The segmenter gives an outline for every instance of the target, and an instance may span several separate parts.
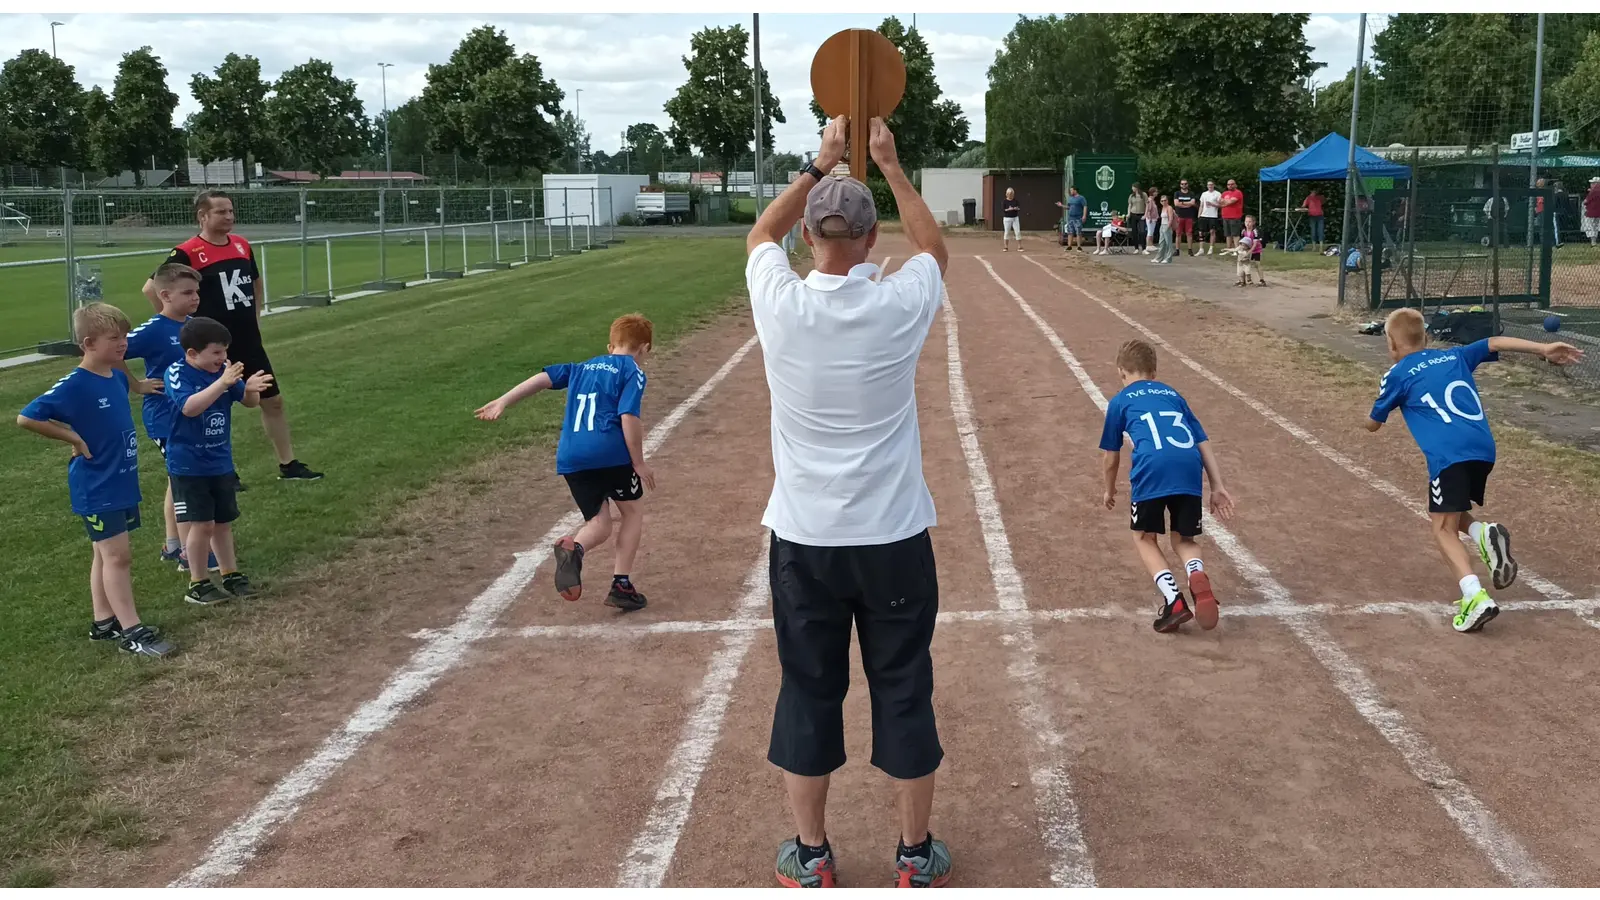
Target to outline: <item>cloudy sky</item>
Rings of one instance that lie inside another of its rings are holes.
[[[750,16],[729,14],[455,15],[128,15],[94,14],[0,15],[0,59],[10,59],[25,48],[51,49],[51,20],[63,23],[55,28],[56,53],[75,68],[80,84],[103,86],[109,93],[122,53],[149,44],[167,66],[169,87],[179,95],[178,122],[197,108],[187,88],[192,73],[211,71],[228,51],[255,54],[269,78],[312,57],[331,61],[340,77],[355,79],[369,115],[382,110],[379,61],[395,64],[387,73],[387,97],[391,107],[422,92],[427,64],[444,62],[466,31],[488,21],[505,32],[518,50],[532,52],[566,93],[568,109],[579,106],[596,150],[615,152],[627,125],[644,120],[667,126],[663,105],[683,79],[682,58],[694,30],[713,25],[750,24]],[[788,124],[776,127],[777,148],[796,152],[816,146],[816,127],[809,114],[809,66],[814,51],[829,34],[846,27],[875,27],[882,17],[835,14],[765,14],[761,20],[762,62],[770,73]],[[937,78],[946,96],[958,100],[967,114],[973,139],[983,139],[986,71],[1017,16],[1010,14],[918,14],[917,24],[933,50]],[[1313,14],[1306,32],[1316,60],[1327,65],[1318,80],[1341,77],[1354,63],[1357,17],[1351,14]],[[1370,16],[1369,33],[1382,25],[1382,16]]]

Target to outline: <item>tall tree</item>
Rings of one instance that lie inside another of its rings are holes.
[[[553,80],[545,78],[539,61],[531,54],[518,55],[505,33],[487,24],[468,32],[446,63],[430,65],[421,104],[433,126],[428,146],[440,153],[453,153],[488,164],[527,167],[543,167],[562,148],[555,124],[564,95]]]
[[[191,79],[191,92],[201,109],[190,118],[190,149],[203,164],[218,160],[239,159],[248,179],[252,160],[270,156],[270,133],[266,120],[266,100],[270,86],[262,79],[260,61],[254,57],[229,53],[214,70],[214,76],[196,72]]]
[[[553,126],[558,148],[551,157],[550,164],[553,169],[563,172],[596,171],[590,152],[592,137],[583,121],[576,118],[572,111],[561,111]]]
[[[1563,141],[1571,146],[1584,147],[1600,145],[1600,31],[1594,31],[1587,36],[1580,56],[1569,71],[1552,85],[1549,96],[1564,130]]]
[[[431,124],[419,98],[412,98],[388,111],[390,150],[396,161],[405,160],[408,167],[429,151],[429,142],[432,132]],[[374,118],[372,152],[380,156],[383,151],[383,130],[385,115],[381,113]]]
[[[273,94],[266,102],[266,120],[291,164],[324,177],[341,172],[345,158],[360,153],[367,139],[369,126],[352,80],[337,78],[329,62],[313,59],[285,71],[273,85]]]
[[[654,123],[642,122],[629,126],[625,133],[625,150],[631,154],[631,164],[642,172],[657,171],[665,168],[668,141],[664,133]]]
[[[1113,64],[1139,113],[1138,146],[1145,151],[1180,150],[1204,153],[1291,150],[1310,103],[1301,85],[1317,68],[1303,33],[1309,14],[1176,14],[1144,13],[1116,16]],[[1195,107],[1203,97],[1203,112]]]
[[[1006,37],[988,72],[989,89],[986,95],[986,159],[988,164],[1007,167],[1060,165],[1067,155],[1079,152],[1127,150],[1132,144],[1137,130],[1137,113],[1117,78],[1117,66],[1109,50],[1117,45],[1109,14],[1071,14],[1038,18],[1021,17]]]
[[[746,60],[750,35],[739,25],[701,29],[691,37],[691,55],[681,58],[689,77],[664,107],[672,122],[667,135],[679,152],[693,148],[720,163],[724,192],[727,186],[728,174],[742,154],[749,152],[756,137],[752,68]],[[760,139],[764,152],[773,148],[771,123],[787,123],[763,66],[760,77],[763,117]]]
[[[143,184],[143,172],[153,160],[171,159],[178,148],[173,147],[174,114],[179,98],[166,84],[167,70],[148,45],[123,55],[114,83],[109,112],[115,142],[104,151],[108,157],[100,161],[109,168],[130,170],[135,173],[136,183]]]
[[[75,78],[73,68],[43,51],[30,49],[23,51],[0,68],[0,131],[4,131],[5,147],[3,158],[5,162],[38,169],[80,166],[85,149],[84,134],[88,125],[83,112],[85,93]]]
[[[969,135],[969,124],[958,103],[951,100],[941,100],[942,94],[934,73],[934,61],[925,40],[917,29],[906,29],[898,17],[890,16],[882,21],[876,30],[890,41],[902,54],[906,71],[906,85],[902,100],[886,122],[894,134],[897,154],[904,168],[913,171],[926,165],[931,158],[957,150]],[[820,127],[828,119],[814,98],[809,106]]]
[[[87,92],[84,98],[83,107],[86,128],[82,136],[83,145],[81,158],[83,168],[109,175],[116,175],[124,168],[120,160],[120,133],[112,100],[100,86],[96,85]]]

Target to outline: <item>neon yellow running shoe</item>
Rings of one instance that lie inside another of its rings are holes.
[[[1509,529],[1497,523],[1488,523],[1480,531],[1477,543],[1481,558],[1491,572],[1493,586],[1498,590],[1503,590],[1515,582],[1519,567],[1511,552],[1511,538]]]
[[[1453,620],[1453,627],[1459,632],[1466,633],[1481,630],[1487,622],[1498,615],[1499,608],[1486,590],[1479,590],[1473,597],[1461,599],[1458,603],[1458,611]]]

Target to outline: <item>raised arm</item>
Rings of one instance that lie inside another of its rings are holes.
[[[762,213],[747,237],[747,253],[765,243],[779,243],[784,235],[790,231],[803,215],[806,198],[811,188],[818,183],[815,177],[802,172]],[[846,117],[836,117],[825,126],[820,150],[813,164],[823,175],[829,172],[843,159],[845,147],[845,130],[847,121]]]
[[[1584,356],[1583,351],[1569,344],[1560,342],[1540,343],[1513,337],[1496,336],[1488,338],[1488,347],[1491,352],[1516,352],[1540,356],[1553,364],[1564,365],[1579,361]]]
[[[919,253],[927,253],[935,259],[942,275],[947,271],[948,255],[942,233],[925,201],[915,189],[901,167],[897,158],[893,135],[880,119],[874,118],[871,122],[870,152],[889,185],[895,199],[905,234]]]
[[[552,388],[553,384],[548,372],[541,371],[522,382],[498,398],[475,411],[477,418],[487,421],[498,419],[504,410],[541,391]]]

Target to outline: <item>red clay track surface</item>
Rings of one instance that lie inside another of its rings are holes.
[[[936,705],[947,756],[939,774],[932,829],[953,849],[956,886],[1593,885],[1600,881],[1600,793],[1589,756],[1598,745],[1594,555],[1591,500],[1531,473],[1496,469],[1488,510],[1511,527],[1527,577],[1497,597],[1508,609],[1481,635],[1451,631],[1451,579],[1417,514],[1425,472],[1399,421],[1376,438],[1359,429],[1372,393],[1317,380],[1256,329],[1209,307],[1157,297],[1043,244],[1003,254],[994,240],[952,240],[947,305],[927,341],[917,380],[926,475],[935,498],[942,619],[935,639]],[[634,577],[651,605],[625,617],[602,605],[611,546],[589,556],[585,599],[568,605],[554,595],[544,534],[570,507],[563,495],[526,534],[504,608],[457,631],[418,634],[417,670],[430,679],[391,716],[351,702],[326,717],[357,724],[287,760],[275,754],[209,834],[175,835],[166,882],[253,886],[771,886],[775,845],[794,833],[778,774],[764,759],[779,671],[769,622],[760,518],[771,480],[766,386],[756,345],[677,419],[652,456],[659,476]],[[1161,338],[1159,377],[1182,391],[1208,430],[1241,514],[1223,530],[1208,518],[1201,547],[1223,611],[1216,631],[1158,635],[1149,628],[1158,594],[1134,555],[1124,512],[1099,509],[1099,394],[1116,393],[1115,348],[1143,333],[1114,310]],[[844,886],[888,886],[896,837],[891,786],[870,765],[868,702],[858,667],[845,711],[850,761],[833,779],[828,828]],[[699,345],[716,353],[678,364],[645,413],[655,427],[754,334],[743,317]],[[453,611],[468,607],[490,577],[439,585]],[[898,263],[911,251],[895,236],[876,251]],[[1252,403],[1182,363],[1174,348]]]

